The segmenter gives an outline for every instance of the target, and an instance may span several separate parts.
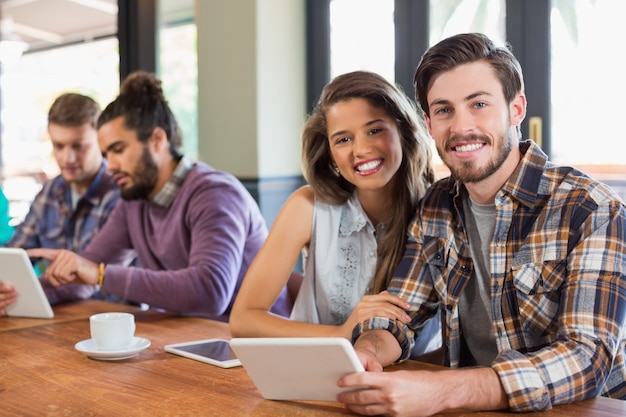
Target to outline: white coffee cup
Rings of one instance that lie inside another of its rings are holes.
[[[122,350],[128,348],[132,341],[134,335],[135,329],[134,315],[129,313],[117,312],[109,312],[107,313],[101,313],[90,316],[90,330],[92,339],[97,347],[101,350],[111,351],[118,350]]]

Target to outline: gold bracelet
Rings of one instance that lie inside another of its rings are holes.
[[[104,278],[105,272],[105,267],[106,267],[105,263],[99,263],[98,268],[98,286],[102,287],[103,285]]]

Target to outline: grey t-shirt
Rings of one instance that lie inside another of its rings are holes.
[[[497,347],[493,331],[490,292],[489,246],[493,236],[495,224],[495,204],[476,204],[467,194],[463,201],[470,251],[473,260],[474,270],[471,278],[460,299],[459,306],[459,316],[462,335],[462,346],[460,362],[460,366],[489,366],[497,355]]]

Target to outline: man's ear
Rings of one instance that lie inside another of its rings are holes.
[[[525,95],[519,92],[510,104],[510,121],[511,125],[518,126],[522,123],[526,115],[527,103]]]
[[[166,148],[169,144],[166,132],[160,127],[155,127],[151,136],[150,141],[154,151],[159,152]]]

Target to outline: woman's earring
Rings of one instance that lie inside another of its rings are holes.
[[[332,169],[335,175],[338,177],[340,176],[340,172],[338,167],[334,162],[332,165]]]

